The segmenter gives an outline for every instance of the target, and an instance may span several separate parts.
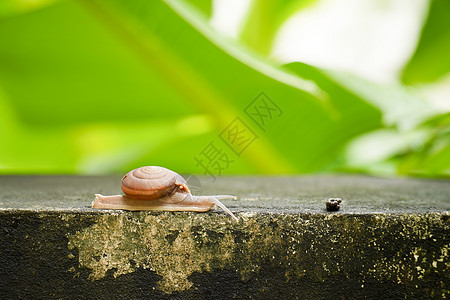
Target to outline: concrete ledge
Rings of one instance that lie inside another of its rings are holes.
[[[148,297],[159,298],[255,298],[354,299],[369,298],[388,299],[449,297],[450,264],[448,259],[450,223],[449,204],[450,186],[448,181],[388,179],[348,176],[247,178],[230,177],[211,182],[206,178],[198,178],[204,194],[237,194],[240,200],[223,201],[240,219],[238,224],[220,211],[197,213],[98,211],[88,208],[94,193],[112,194],[120,192],[119,177],[23,176],[2,176],[0,180],[0,224],[2,231],[0,238],[0,298],[52,298],[139,299]],[[344,198],[339,212],[326,212],[324,203],[327,197]]]

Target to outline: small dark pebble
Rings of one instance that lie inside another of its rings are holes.
[[[342,199],[338,198],[329,198],[326,202],[326,207],[328,211],[338,211],[340,208],[340,204],[342,201]]]

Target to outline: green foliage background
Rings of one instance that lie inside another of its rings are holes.
[[[286,18],[315,1],[286,0],[282,1],[268,0],[254,1],[238,41],[228,39],[215,32],[208,23],[212,8],[211,1],[168,0],[164,1],[124,0],[33,1],[19,0],[3,0],[0,5],[0,173],[63,173],[86,174],[119,173],[144,165],[162,165],[180,172],[203,173],[204,169],[194,160],[211,141],[234,162],[220,172],[224,174],[275,174],[329,172],[358,172],[375,174],[444,177],[450,176],[450,114],[435,109],[416,92],[416,88],[439,80],[450,73],[450,6],[447,0],[431,0],[428,17],[415,53],[404,69],[400,85],[378,85],[345,73],[323,69],[300,63],[279,66],[267,57],[277,31]],[[257,138],[239,157],[218,137],[237,116],[257,134]],[[244,109],[261,92],[265,93],[284,111],[281,116],[272,120],[263,131],[245,114]]]

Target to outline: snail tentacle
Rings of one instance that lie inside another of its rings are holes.
[[[226,199],[235,198],[235,196],[221,195],[217,195],[219,196],[213,195],[215,196],[198,196],[198,198],[206,197],[210,200],[215,204],[220,207],[235,220],[238,221],[238,219],[223,203],[219,201],[218,197],[221,199]],[[226,198],[223,197],[225,196]]]

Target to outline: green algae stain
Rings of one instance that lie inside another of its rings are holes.
[[[194,273],[212,272],[218,269],[233,269],[245,282],[259,275],[262,265],[282,271],[286,283],[295,282],[303,278],[313,282],[324,282],[334,276],[357,276],[363,287],[366,279],[388,280],[400,285],[411,286],[413,282],[419,282],[431,272],[448,272],[448,243],[441,241],[434,247],[425,247],[436,232],[448,232],[449,224],[442,221],[438,214],[418,217],[403,215],[389,216],[389,215],[350,217],[343,215],[299,215],[241,214],[239,224],[224,216],[212,214],[178,213],[163,212],[157,214],[141,212],[137,213],[118,212],[113,214],[99,214],[95,224],[68,237],[70,250],[78,249],[80,267],[88,267],[91,271],[89,278],[94,281],[103,278],[109,270],[115,270],[114,277],[133,272],[138,268],[149,269],[162,277],[157,286],[164,293],[181,292],[189,289],[194,285],[188,278]],[[437,289],[436,294],[444,291]]]

